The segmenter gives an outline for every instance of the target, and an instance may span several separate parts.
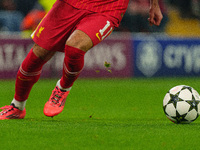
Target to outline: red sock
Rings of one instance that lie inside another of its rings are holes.
[[[22,63],[18,71],[16,79],[15,88],[15,94],[14,98],[19,101],[23,101],[27,100],[32,87],[38,80],[40,76],[42,70],[42,66],[47,62],[39,58],[34,54],[32,48],[31,50],[27,56]]]
[[[72,86],[74,82],[78,77],[80,73],[81,72],[84,65],[84,58],[85,52],[79,49],[66,45],[65,48],[65,55],[63,67],[63,75],[60,81],[60,84],[62,88],[68,88]]]

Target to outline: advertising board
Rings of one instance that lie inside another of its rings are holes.
[[[132,77],[132,43],[129,38],[127,39],[120,39],[110,38],[96,46],[86,53],[85,58],[85,65],[83,70],[80,76],[83,77],[103,77],[107,78],[108,77]],[[0,78],[15,78],[17,72],[19,67],[33,45],[33,41],[30,39],[0,39]],[[44,65],[41,77],[61,77],[62,73],[63,61],[64,57],[64,53],[58,52],[48,63]]]
[[[144,36],[146,37],[141,36],[137,37],[136,35],[133,40],[133,51],[135,58],[134,60],[133,58],[134,70],[134,76],[136,77],[141,76],[145,77],[166,76],[196,76],[200,75],[200,39],[196,38],[182,38],[162,37]]]

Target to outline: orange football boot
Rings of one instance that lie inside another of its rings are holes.
[[[25,117],[26,113],[25,107],[24,110],[20,110],[17,108],[12,104],[11,105],[7,105],[3,107],[0,108],[1,109],[3,110],[0,112],[0,120],[13,119],[23,119]]]
[[[55,116],[62,112],[65,104],[66,99],[69,93],[69,91],[64,91],[66,92],[61,91],[57,85],[54,90],[53,90],[51,95],[49,99],[46,103],[44,107],[44,110],[43,111],[46,116],[51,117]]]

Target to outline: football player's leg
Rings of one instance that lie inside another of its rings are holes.
[[[112,22],[107,20],[108,19],[104,16],[93,14],[95,15],[90,15],[80,21],[76,28],[66,41],[66,44],[64,49],[65,55],[63,66],[63,74],[61,80],[58,81],[57,84],[44,108],[44,113],[46,116],[50,116],[52,117],[62,112],[66,99],[73,84],[75,82],[83,68],[84,64],[84,59],[85,53],[95,45],[99,43],[104,39],[111,33],[114,28],[114,26]]]
[[[15,90],[14,100],[11,102],[15,104],[15,106],[22,110],[24,109],[26,101],[28,98],[28,97],[33,85],[37,82],[40,76],[42,69],[43,65],[53,56],[55,52],[49,51],[46,50],[35,44],[22,63],[18,71],[16,79]]]
[[[88,35],[87,35],[83,32],[79,30],[75,30],[72,34],[67,41],[65,47],[65,56],[63,66],[63,74],[62,79],[58,81],[56,86],[47,102],[44,107],[44,114],[47,116],[52,117],[61,113],[64,107],[66,99],[72,86],[74,82],[78,77],[84,65],[84,56],[86,51],[92,47],[92,42]]]
[[[68,39],[65,46],[65,54],[63,71],[63,75],[60,81],[60,84],[61,88],[70,88],[78,77],[84,65],[84,56],[86,52],[106,38],[106,37],[110,35],[114,28],[114,24],[106,17],[98,14],[93,14],[83,19],[77,26],[77,30],[74,31]]]
[[[43,65],[53,56],[55,52],[48,51],[35,44],[22,63],[18,71],[15,86],[15,93],[14,98],[10,105],[3,107],[1,107],[2,111],[0,113],[0,120],[9,119],[22,119],[24,118],[26,114],[25,105],[32,87],[38,80],[39,79],[42,68]]]
[[[70,88],[78,77],[80,73],[83,68],[84,64],[84,56],[85,54],[93,45],[92,41],[89,36],[82,31],[78,30],[75,30],[69,38],[66,43],[65,48],[65,55],[63,67],[63,75],[60,81],[60,86],[63,88]]]

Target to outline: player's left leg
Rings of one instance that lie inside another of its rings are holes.
[[[86,16],[86,18],[82,20],[75,30],[70,36],[66,42],[65,49],[65,55],[63,69],[63,75],[61,79],[57,83],[57,84],[44,108],[44,113],[46,116],[50,116],[52,117],[59,114],[63,110],[67,95],[68,95],[71,88],[73,84],[78,77],[83,68],[84,64],[84,56],[87,51],[95,45],[99,43],[108,36],[112,32],[114,28],[114,24],[110,21],[104,16],[98,15],[100,16],[92,15],[88,18]]]
[[[25,105],[32,87],[38,80],[40,76],[42,69],[43,65],[53,56],[55,52],[45,50],[36,44],[35,44],[22,63],[18,71],[15,84],[15,93],[14,98],[10,105],[4,106],[6,107],[1,107],[2,111],[0,113],[0,120],[9,119],[20,119],[24,118],[26,114]]]

